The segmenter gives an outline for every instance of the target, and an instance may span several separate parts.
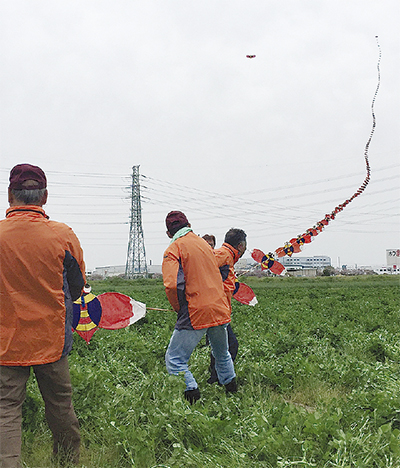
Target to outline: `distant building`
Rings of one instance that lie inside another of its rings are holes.
[[[380,275],[387,274],[400,274],[400,249],[386,249],[386,266],[382,266],[377,268],[374,268],[374,272]]]
[[[147,266],[147,270],[148,274],[162,274],[162,265],[157,265],[151,264]]]
[[[387,266],[390,266],[394,270],[400,269],[400,249],[388,249],[387,248],[386,253]]]
[[[97,267],[92,271],[92,275],[95,276],[101,276],[102,278],[118,276],[123,276],[125,273],[125,265],[122,265],[118,266],[111,266]]]
[[[382,266],[373,270],[376,273],[380,275],[387,274],[400,274],[400,249],[386,249],[386,266]]]
[[[315,268],[302,268],[290,267],[286,270],[289,276],[300,277],[316,277],[317,275],[317,269]]]
[[[252,268],[256,263],[252,258],[240,258],[235,265],[235,269],[237,272],[246,271]]]
[[[316,276],[318,271],[330,266],[331,266],[331,258],[327,256],[303,257],[289,257],[285,256],[276,260],[283,265],[291,276]],[[255,265],[259,265],[250,258],[241,258],[235,265],[235,269],[238,274],[244,274],[248,271],[254,270]]]
[[[120,265],[118,266],[111,266],[97,267],[89,274],[92,276],[97,276],[103,278],[113,277],[118,276],[125,276],[125,271],[126,265]],[[161,274],[161,265],[151,265],[151,264],[147,266],[147,270],[148,274]]]
[[[278,260],[284,267],[288,269],[292,268],[301,269],[308,269],[312,268],[317,269],[322,269],[328,266],[331,266],[331,258],[327,256],[323,256],[319,256],[307,257],[299,257],[295,256],[291,257],[286,256],[278,259]]]

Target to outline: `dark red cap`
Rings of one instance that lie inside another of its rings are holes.
[[[45,175],[42,169],[37,166],[32,165],[28,164],[19,164],[12,169],[10,173],[10,182],[9,187],[10,189],[21,190],[23,189],[28,190],[39,189],[43,189],[47,187],[47,180]],[[24,181],[25,182],[29,180],[34,180],[39,184],[28,186],[23,186]]]
[[[189,224],[188,220],[184,213],[180,211],[172,211],[167,215],[166,220],[166,225],[167,229],[171,234],[175,234],[178,230],[185,226]]]

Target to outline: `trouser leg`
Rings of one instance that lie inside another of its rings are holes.
[[[22,407],[26,394],[26,383],[30,374],[30,366],[0,366],[0,468],[15,468],[20,466],[19,462],[21,451],[21,439]]]
[[[230,352],[233,362],[237,356],[238,350],[238,341],[236,336],[232,329],[230,322],[227,327],[229,354]],[[213,383],[218,381],[217,373],[215,367],[215,358],[211,352],[210,361],[210,378],[208,379],[208,383]]]
[[[211,352],[210,354],[210,364],[209,368],[210,372],[210,376],[207,382],[211,384],[217,382],[218,380],[217,371],[216,373],[215,364],[215,359]]]
[[[233,362],[234,361],[237,355],[238,351],[238,341],[236,336],[232,329],[230,322],[227,327],[228,339],[229,352],[230,352]]]
[[[233,361],[228,349],[228,337],[226,329],[228,325],[219,325],[221,326],[212,327],[207,330],[207,333],[210,341],[212,352],[215,358],[215,365],[219,382],[224,385],[230,382],[235,376]]]
[[[184,372],[186,386],[186,390],[193,390],[198,388],[198,384],[189,369],[188,364],[189,359],[194,349],[201,339],[207,330],[208,329],[194,330],[177,330],[175,329],[172,335],[165,357],[166,366],[169,374],[178,375],[180,372]]]
[[[48,364],[33,366],[39,388],[45,404],[45,413],[47,421],[53,436],[53,455],[59,454],[63,459],[70,460],[74,463],[79,463],[80,445],[80,437],[79,424],[72,403],[72,387],[71,383],[67,357],[63,357],[58,361]]]

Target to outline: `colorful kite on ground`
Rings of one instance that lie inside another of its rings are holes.
[[[102,311],[101,303],[97,297],[90,292],[91,288],[86,285],[82,295],[73,305],[73,317],[72,328],[88,343],[97,329],[101,319]]]
[[[124,328],[134,323],[146,315],[146,305],[131,298],[123,294],[115,292],[104,293],[96,296],[91,293],[91,288],[85,286],[83,295],[73,304],[73,321],[72,328],[89,344],[90,341],[97,328],[102,328],[112,330]]]
[[[335,219],[337,214],[341,212],[346,206],[363,192],[367,186],[370,180],[370,168],[368,156],[369,146],[373,136],[376,124],[374,109],[375,100],[380,86],[380,66],[381,52],[378,40],[378,35],[376,39],[379,52],[379,56],[377,65],[378,75],[378,83],[372,101],[371,109],[373,122],[369,138],[366,144],[364,154],[366,169],[366,175],[364,181],[358,189],[350,198],[346,199],[343,203],[336,206],[331,213],[326,214],[324,218],[318,222],[313,227],[308,229],[303,233],[285,243],[283,247],[276,249],[274,253],[270,252],[267,256],[261,251],[257,249],[253,250],[252,254],[252,258],[259,263],[261,263],[262,269],[268,269],[275,273],[274,269],[278,270],[282,268],[282,272],[284,267],[276,261],[276,257],[280,258],[287,255],[291,256],[295,253],[299,253],[304,245],[311,242],[330,222]]]

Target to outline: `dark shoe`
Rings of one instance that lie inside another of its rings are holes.
[[[236,378],[234,378],[227,384],[225,384],[226,393],[233,393],[237,392],[237,385]]]
[[[198,388],[191,390],[185,390],[184,395],[185,399],[191,404],[192,404],[198,400],[200,399],[200,392]]]
[[[216,373],[215,374],[211,374],[208,380],[207,381],[208,384],[215,384],[213,383],[218,382],[218,377]]]

